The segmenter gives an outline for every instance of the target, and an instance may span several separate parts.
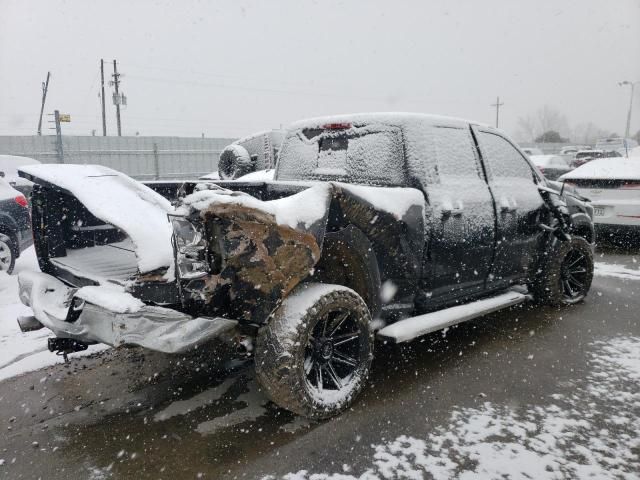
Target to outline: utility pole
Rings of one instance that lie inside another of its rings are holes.
[[[37,133],[38,137],[42,135],[42,122],[43,112],[45,105],[46,98],[50,76],[50,71],[47,74],[46,82],[42,82],[42,97],[41,108],[38,125]]]
[[[64,156],[62,138],[61,128],[60,121],[60,115],[59,110],[54,110],[54,118],[56,134],[56,147],[58,158],[58,163],[64,163]]]
[[[619,82],[619,86],[630,85],[631,87],[630,96],[629,109],[628,109],[626,126],[625,135],[625,139],[629,137],[633,103],[634,95],[634,88],[636,84],[640,83],[640,81],[632,82],[624,80],[626,81]]]
[[[121,125],[120,108],[120,104],[119,85],[120,81],[119,79],[120,75],[117,71],[117,64],[115,58],[113,61],[114,74],[113,72],[113,84],[115,89],[114,102],[116,106],[117,130],[118,136],[121,136]]]
[[[102,58],[100,62],[101,84],[101,96],[102,112],[102,116],[103,136],[107,136],[106,124],[105,101],[104,77],[104,61]]]
[[[504,103],[500,103],[500,97],[498,96],[495,104],[492,104],[490,105],[496,107],[496,116],[495,125],[497,129],[499,126],[499,112],[500,106],[504,105]]]

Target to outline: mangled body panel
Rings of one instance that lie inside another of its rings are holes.
[[[321,256],[326,229],[339,230],[350,224],[362,231],[371,241],[385,278],[415,278],[419,276],[423,246],[424,197],[418,190],[405,188],[355,186],[333,182],[316,184],[301,192],[278,200],[262,201],[248,195],[217,188],[197,191],[186,197],[176,211],[198,228],[205,239],[209,256],[208,269],[200,274],[179,275],[184,300],[197,304],[196,310],[259,323],[264,321],[273,307],[299,283],[311,275]],[[173,231],[179,235],[182,228],[178,226]],[[175,254],[180,258],[180,246]]]
[[[276,303],[289,293],[299,282],[309,275],[319,259],[330,199],[331,185],[319,185],[292,196],[274,201],[262,201],[245,194],[219,189],[197,191],[185,198],[177,211],[199,229],[203,235],[209,261],[202,275],[178,275],[185,302],[195,304],[197,309],[213,314],[226,313],[232,317],[248,321],[260,321],[266,318]],[[180,240],[176,240],[177,254],[180,260]],[[175,234],[179,236],[179,229],[174,228]]]

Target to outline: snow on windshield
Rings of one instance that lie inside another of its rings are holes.
[[[392,185],[401,185],[404,180],[404,159],[401,134],[399,128],[380,125],[369,125],[340,129],[325,129],[321,128],[294,130],[289,133],[283,145],[280,155],[276,178],[280,180],[338,180],[353,183]]]

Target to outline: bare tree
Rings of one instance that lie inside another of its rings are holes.
[[[536,123],[532,115],[528,114],[528,115],[524,117],[520,117],[518,120],[518,129],[519,127],[518,136],[528,142],[532,142],[537,135]]]
[[[557,132],[563,136],[569,135],[569,126],[565,115],[552,107],[545,105],[532,114],[527,115],[518,119],[519,135],[531,142],[537,137],[539,137],[546,132],[553,131]]]
[[[571,135],[572,140],[577,143],[589,145],[595,144],[598,139],[607,137],[610,133],[591,122],[587,122],[576,125],[572,130]]]

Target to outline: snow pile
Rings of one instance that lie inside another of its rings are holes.
[[[308,229],[315,223],[323,218],[327,210],[330,198],[330,184],[319,184],[294,195],[280,199],[268,201],[263,201],[245,193],[221,189],[197,191],[187,196],[183,199],[182,205],[197,210],[204,210],[216,204],[236,205],[259,210],[274,216],[278,224],[298,228],[303,227]],[[180,213],[188,213],[181,207],[176,211]]]
[[[556,404],[515,408],[485,403],[477,408],[463,408],[452,414],[449,424],[437,427],[423,439],[402,435],[390,442],[374,446],[372,466],[360,475],[299,472],[283,476],[287,480],[366,480],[400,478],[420,479],[424,478],[469,480],[476,479],[553,480],[561,478],[584,479],[636,479],[640,466],[640,388],[640,338],[618,337],[605,341],[594,342],[589,359],[589,373],[585,379],[571,386],[566,395],[558,394],[552,396]],[[276,478],[268,475],[264,480]]]
[[[66,165],[32,165],[19,168],[28,174],[58,186],[70,192],[95,216],[105,222],[115,226],[127,233],[135,245],[138,267],[141,273],[150,272],[160,268],[170,268],[173,264],[173,252],[171,242],[172,230],[166,215],[173,210],[169,201],[141,183],[121,173],[106,167],[95,165]]]
[[[244,182],[264,182],[273,181],[274,177],[275,169],[268,169],[266,170],[261,170],[250,173],[240,177],[233,181]]]
[[[616,277],[625,279],[636,280],[640,280],[640,268],[636,269],[631,268],[618,264],[609,264],[601,262],[596,262],[594,265],[594,274],[600,276]]]
[[[37,258],[32,246],[21,254],[16,263],[14,276],[0,271],[0,381],[27,372],[33,371],[62,362],[62,358],[48,351],[47,346],[47,338],[53,335],[51,331],[45,328],[40,330],[24,333],[20,331],[16,320],[18,316],[34,315],[31,309],[23,305],[18,296],[17,273],[32,270],[38,270]],[[108,348],[103,345],[91,345],[87,351],[74,354],[74,356],[90,354]]]
[[[199,178],[199,179],[204,180],[221,180],[220,176],[218,171],[214,171],[214,172],[207,174]]]
[[[117,313],[134,313],[141,309],[145,304],[140,300],[134,297],[130,294],[124,291],[124,287],[115,285],[106,284],[101,286],[86,286],[79,289],[75,294],[75,296],[109,311]]]
[[[636,157],[632,158],[615,157],[613,158],[604,158],[591,161],[560,177],[559,180],[590,179],[611,179],[640,180],[640,158]]]

